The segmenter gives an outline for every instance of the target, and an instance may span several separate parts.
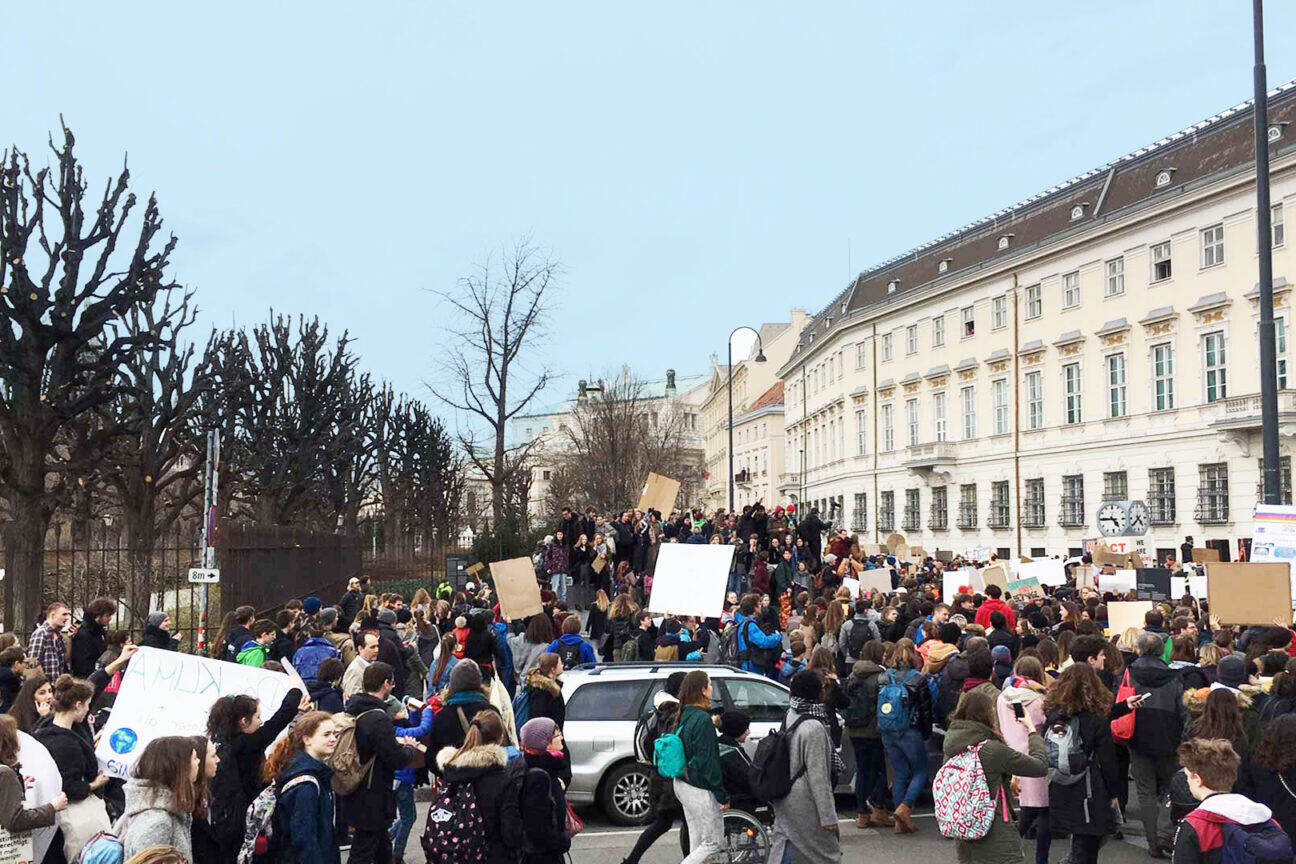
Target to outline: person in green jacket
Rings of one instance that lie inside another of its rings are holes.
[[[674,731],[681,741],[686,759],[684,776],[673,779],[674,793],[684,812],[692,848],[681,864],[704,864],[724,850],[722,812],[728,808],[729,798],[724,785],[717,734],[710,711],[712,703],[712,686],[708,675],[702,670],[689,671],[680,687],[678,702],[682,706]]]
[[[267,659],[270,648],[276,638],[276,625],[271,621],[263,619],[255,622],[251,629],[252,638],[247,641],[241,647],[236,659],[239,664],[257,667],[262,667]]]
[[[957,840],[957,859],[960,864],[1021,864],[1023,857],[1020,838],[1007,804],[1011,796],[1009,787],[1013,776],[1044,777],[1048,772],[1047,747],[1028,714],[1016,720],[1028,731],[1027,754],[1020,753],[1005,742],[998,731],[996,702],[988,693],[977,688],[964,693],[951,715],[943,749],[944,757],[948,759],[984,742],[979,754],[989,793],[996,801],[995,817],[987,834],[978,840]]]

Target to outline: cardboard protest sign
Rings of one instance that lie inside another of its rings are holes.
[[[850,591],[850,596],[857,599],[860,595],[860,580],[848,577],[844,577],[842,580],[842,586]]]
[[[483,570],[484,566],[481,562],[477,562],[466,568],[465,572],[471,576],[475,576]]]
[[[1006,568],[1001,564],[995,564],[982,569],[980,573],[984,586],[997,585],[1003,590],[1007,590],[1008,586],[1008,574]]]
[[[1132,569],[1112,569],[1111,572],[1106,572],[1108,568],[1104,568],[1104,572],[1100,573],[1098,577],[1098,585],[1100,591],[1124,594],[1136,589],[1137,580],[1136,571]]]
[[[928,556],[923,546],[911,546],[909,549],[909,555],[920,562],[922,562]]]
[[[1097,588],[1097,574],[1095,568],[1089,565],[1082,564],[1073,568],[1073,572],[1076,588]]]
[[[728,545],[670,543],[661,545],[654,573],[652,589],[646,605],[647,610],[657,613],[675,615],[695,615],[701,617],[720,617],[723,611],[727,582],[735,547]]]
[[[1291,594],[1291,569],[1287,563],[1215,563],[1206,564],[1207,584],[1211,615],[1226,625],[1268,625],[1277,620],[1289,626],[1292,621]]]
[[[1023,579],[1036,578],[1041,586],[1059,587],[1066,584],[1066,576],[1064,562],[1059,559],[1042,559],[1038,561],[1028,561],[1016,563],[1014,567],[1017,579]]]
[[[1182,598],[1186,592],[1199,599],[1206,599],[1208,589],[1206,576],[1171,576],[1171,591],[1172,599]]]
[[[502,616],[509,621],[520,620],[543,611],[539,586],[531,559],[523,557],[490,563],[491,576],[494,582]]]
[[[637,506],[639,510],[646,512],[651,509],[659,511],[664,517],[669,515],[674,508],[674,504],[680,488],[680,481],[650,472]]]
[[[861,591],[881,592],[886,593],[892,590],[891,570],[887,568],[875,568],[860,572],[859,585]]]
[[[897,559],[902,561],[911,558],[909,547],[905,542],[901,542],[892,550],[894,555]]]
[[[591,563],[591,567],[595,573],[601,574],[606,566],[606,557],[602,554],[598,554]]]
[[[1219,550],[1211,547],[1192,547],[1190,557],[1192,563],[1205,563],[1220,562],[1221,558]]]
[[[943,563],[949,563],[953,562],[955,556],[952,550],[938,550],[935,553],[935,559]]]
[[[1092,554],[1092,559],[1094,564],[1099,566],[1108,565],[1112,565],[1119,568],[1123,568],[1128,562],[1128,554],[1124,552],[1115,552],[1111,550],[1105,545],[1099,544],[1094,550]]]
[[[26,808],[34,808],[49,803],[62,789],[62,777],[58,766],[46,748],[30,735],[18,730],[18,763],[21,767],[21,781],[25,790],[23,803]],[[57,824],[48,827],[35,829],[31,833],[33,856],[27,860],[33,862],[42,861],[58,830]]]
[[[1136,589],[1138,600],[1151,600],[1155,602],[1166,601],[1171,598],[1171,570],[1164,568],[1140,568],[1135,571],[1136,575]]]
[[[1107,604],[1108,620],[1108,629],[1112,635],[1119,636],[1130,628],[1142,630],[1145,624],[1145,614],[1154,607],[1153,601],[1133,601],[1113,602]]]
[[[871,556],[875,556],[883,554],[883,548],[880,544],[866,543],[862,543],[861,548],[862,554],[867,557]]]
[[[244,694],[257,698],[266,716],[278,709],[295,682],[293,678],[285,674],[178,652],[142,647],[132,657],[121,678],[120,688],[109,719],[95,749],[102,771],[112,777],[127,778],[140,754],[153,739],[158,737],[204,735],[211,705],[223,695]]]
[[[901,545],[905,543],[905,539],[903,535],[897,533],[893,533],[887,537],[885,544],[888,552],[894,554],[897,548]]]
[[[1037,577],[1021,578],[1011,581],[1007,585],[1007,590],[1015,599],[1041,599],[1046,595]]]

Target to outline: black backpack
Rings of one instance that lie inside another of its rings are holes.
[[[571,644],[565,642],[559,641],[556,653],[560,658],[565,669],[571,669],[581,664],[581,643]]]
[[[745,655],[744,659],[767,671],[772,669],[776,666],[779,654],[779,647],[764,648],[754,645],[750,640],[750,632],[749,627],[755,627],[758,631],[762,630],[753,618],[749,618],[743,622],[743,639],[746,646]]]
[[[840,646],[844,656],[858,660],[865,646],[871,637],[871,629],[867,620],[855,618],[852,622],[848,640]]]
[[[795,782],[805,771],[804,764],[794,777],[790,771],[792,733],[807,717],[803,715],[797,718],[789,728],[785,723],[777,730],[771,731],[758,745],[752,762],[751,775],[751,787],[756,797],[765,802],[781,800],[789,795]]]
[[[878,679],[875,675],[864,678],[853,676],[847,679],[845,689],[849,702],[843,715],[844,724],[847,728],[876,730],[876,722]]]
[[[217,746],[217,754],[220,759],[219,765],[210,782],[209,824],[214,835],[234,846],[243,839],[250,802],[246,799],[235,760],[224,743]]]

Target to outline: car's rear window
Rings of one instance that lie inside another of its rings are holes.
[[[592,681],[579,687],[566,704],[565,717],[566,721],[634,721],[638,719],[639,711],[651,681],[641,680]]]

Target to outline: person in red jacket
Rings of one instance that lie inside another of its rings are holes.
[[[1001,587],[993,584],[986,587],[987,598],[978,609],[975,616],[975,623],[983,627],[988,632],[991,628],[990,616],[995,610],[1003,613],[1006,619],[1007,629],[1011,632],[1015,630],[1016,620],[1015,614],[1011,607],[1000,599],[1002,594]]]
[[[1229,741],[1221,739],[1191,739],[1179,746],[1178,755],[1186,776],[1190,792],[1200,803],[1179,825],[1171,855],[1173,864],[1219,864],[1225,857],[1225,846],[1230,846],[1230,851],[1240,851],[1243,843],[1247,843],[1256,855],[1256,860],[1292,860],[1291,842],[1273,817],[1270,808],[1243,795],[1230,792],[1237,778],[1240,760]]]

